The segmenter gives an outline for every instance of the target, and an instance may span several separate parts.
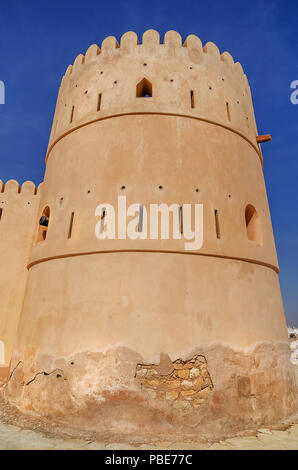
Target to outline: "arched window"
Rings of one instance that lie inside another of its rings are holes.
[[[144,78],[137,84],[136,89],[136,97],[146,97],[144,98],[152,97],[152,83],[148,80],[145,78]]]
[[[49,206],[46,206],[43,211],[41,216],[39,220],[39,225],[37,238],[37,242],[40,242],[45,240],[46,238],[49,224],[50,216],[50,210]]]
[[[247,234],[248,239],[257,243],[262,244],[262,232],[260,219],[258,214],[255,208],[250,204],[249,203],[246,207],[245,212],[245,218]]]

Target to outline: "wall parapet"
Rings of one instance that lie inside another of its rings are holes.
[[[235,63],[231,54],[225,51],[221,54],[215,43],[209,41],[203,46],[201,40],[195,34],[189,34],[182,45],[182,36],[177,32],[172,30],[167,32],[164,37],[163,43],[160,42],[160,36],[158,32],[152,29],[144,32],[141,44],[137,35],[134,31],[129,31],[123,34],[119,43],[115,36],[108,36],[102,42],[101,47],[95,44],[93,44],[89,47],[84,55],[80,53],[75,59],[73,64],[68,66],[62,81],[62,85],[71,74],[79,71],[80,67],[90,63],[97,59],[100,54],[104,56],[111,56],[111,54],[119,54],[134,51],[137,46],[143,46],[147,51],[152,53],[157,46],[163,47],[169,57],[175,56],[175,48],[187,48],[194,63],[204,59],[204,54],[214,57],[223,62],[234,72],[241,78],[247,81],[247,78],[239,61]]]
[[[105,38],[100,47],[93,43],[84,54],[79,54],[72,65],[69,65],[61,81],[49,144],[48,151],[58,139],[79,125],[87,124],[102,117],[133,113],[163,113],[184,115],[212,121],[231,128],[241,133],[256,145],[257,132],[249,84],[240,63],[236,62],[228,52],[221,53],[215,43],[209,42],[203,46],[200,39],[193,34],[188,35],[183,44],[180,34],[175,31],[167,31],[161,44],[158,31],[149,30],[144,33],[141,43],[135,33],[130,31],[124,34],[119,41],[113,36]],[[144,88],[144,94],[140,93],[138,87],[144,79],[150,86],[150,93]]]
[[[32,195],[36,195],[40,193],[42,182],[37,188],[34,182],[30,181],[25,181],[22,185],[17,181],[13,179],[9,179],[5,184],[1,179],[0,182],[0,193],[3,194],[13,194]]]

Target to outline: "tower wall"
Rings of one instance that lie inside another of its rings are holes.
[[[8,392],[10,399],[22,409],[67,418],[67,410],[85,427],[96,426],[87,410],[93,409],[94,420],[100,419],[101,428],[122,432],[126,429],[147,433],[166,430],[169,425],[192,432],[198,428],[215,432],[222,419],[227,429],[240,428],[246,423],[271,422],[287,415],[293,410],[295,399],[294,375],[290,366],[286,327],[278,279],[278,267],[262,167],[262,156],[256,140],[257,134],[249,85],[240,65],[227,52],[220,55],[216,46],[209,42],[203,49],[198,38],[190,35],[182,47],[180,35],[173,31],[167,32],[163,45],[155,31],[146,31],[140,45],[134,33],[128,32],[121,38],[120,47],[113,36],[104,40],[101,49],[93,45],[68,68],[60,87],[47,156],[47,165],[38,216],[49,210],[49,224],[45,240],[35,238],[28,262],[29,276],[14,354]],[[204,240],[201,250],[185,251],[184,240],[98,240],[95,235],[95,209],[100,203],[117,205],[118,196],[126,195],[128,205],[136,203],[146,206],[152,203],[203,204]],[[261,230],[257,241],[248,238],[246,210],[250,205],[256,209]],[[152,86],[152,97],[137,97],[142,80]],[[265,403],[273,388],[274,396],[270,411]]]

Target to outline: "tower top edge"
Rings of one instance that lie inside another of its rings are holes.
[[[84,55],[81,53],[77,55],[72,65],[69,65],[63,77],[62,82],[83,65],[93,62],[99,56],[103,57],[107,56],[111,57],[114,54],[128,53],[141,45],[152,55],[161,47],[169,50],[169,56],[173,56],[173,49],[184,48],[188,50],[191,62],[202,61],[206,58],[211,56],[216,60],[221,61],[242,77],[247,78],[240,63],[235,61],[230,53],[226,51],[220,53],[219,49],[215,43],[209,41],[203,46],[199,37],[193,34],[189,34],[183,42],[180,34],[174,30],[166,31],[162,42],[158,31],[151,29],[144,31],[142,37],[142,41],[140,41],[136,33],[131,30],[123,34],[119,42],[115,36],[108,36],[102,42],[100,47],[96,44],[91,44]]]

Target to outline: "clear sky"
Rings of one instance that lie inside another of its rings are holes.
[[[129,30],[135,31],[141,39],[144,30],[152,28],[159,31],[162,39],[165,31],[174,29],[182,35],[183,41],[189,33],[197,34],[204,44],[209,41],[216,43],[221,52],[228,50],[236,61],[240,61],[249,80],[253,97],[259,134],[271,133],[274,141],[262,145],[265,177],[281,273],[280,278],[284,303],[288,324],[298,326],[298,165],[298,106],[290,103],[290,83],[298,78],[298,0],[280,0],[217,0],[152,0],[148,1],[124,0],[59,0],[16,0],[0,3],[0,80],[4,81],[6,88],[6,105],[0,105],[0,178],[5,182],[9,179],[16,179],[21,183],[26,180],[32,180],[38,185],[43,179],[45,154],[59,85],[67,66],[73,62],[78,53],[84,53],[92,43],[100,44],[107,35],[115,35],[119,40],[122,34]]]

